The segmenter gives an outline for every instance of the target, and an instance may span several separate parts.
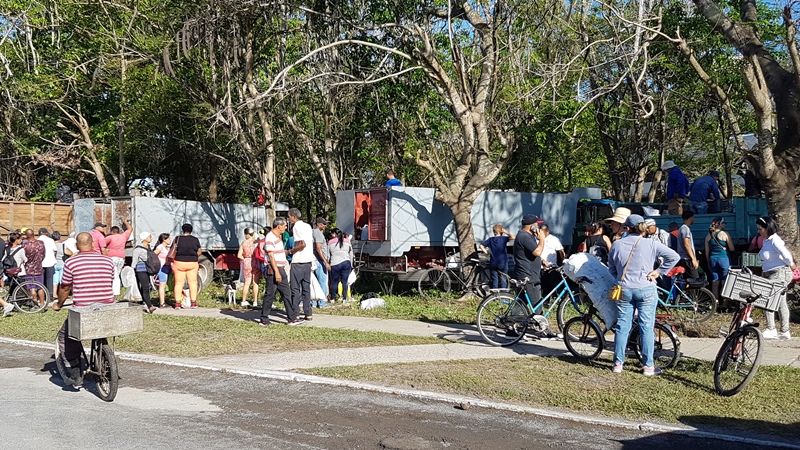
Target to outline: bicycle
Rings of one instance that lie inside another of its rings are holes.
[[[8,292],[6,298],[7,302],[13,304],[15,309],[21,313],[32,314],[44,311],[52,300],[50,293],[43,283],[18,275],[19,269],[15,272],[11,269],[6,269],[6,274],[8,277]],[[43,296],[38,293],[42,292]]]
[[[604,323],[597,313],[593,303],[586,314],[570,319],[564,327],[563,336],[566,347],[571,354],[582,361],[592,361],[599,357],[602,352],[606,347],[607,342],[605,338],[606,328],[601,329],[599,323]],[[674,367],[680,359],[680,341],[674,328],[667,321],[673,317],[667,314],[656,314],[656,321],[654,325],[654,346],[653,359],[656,366],[664,368]],[[640,343],[640,329],[638,322],[634,319],[627,345],[634,353],[639,360],[643,362]]]
[[[463,262],[432,261],[428,263],[429,268],[418,278],[418,291],[423,299],[430,299],[435,297],[435,293],[449,294],[455,282],[461,295],[470,292],[481,298],[485,297],[491,285],[491,273],[487,262],[476,257],[471,257]],[[500,274],[506,277],[508,275]]]
[[[657,284],[657,289],[659,300],[659,306],[669,314],[681,320],[696,323],[704,322],[716,313],[717,301],[712,292],[701,286],[695,286],[699,284],[705,285],[705,281],[688,280],[678,276],[685,272],[684,267],[674,267],[666,275],[670,280],[669,290]]]
[[[69,335],[64,338],[79,341],[91,339],[90,352],[89,356],[81,344],[80,367],[80,377],[76,380],[71,379],[58,342],[57,334],[54,354],[58,373],[66,384],[81,385],[86,374],[94,377],[99,398],[109,403],[115,399],[119,385],[119,372],[118,365],[113,347],[116,336],[137,332],[143,330],[142,311],[138,306],[121,303],[115,304],[97,304],[81,307],[72,307],[69,312],[68,320],[78,322],[69,328]],[[107,340],[111,336],[112,344]]]
[[[786,291],[781,285],[755,275],[745,266],[742,270],[731,269],[725,283],[722,296],[737,302],[737,308],[727,332],[722,328],[719,333],[726,337],[716,357],[713,366],[715,391],[722,396],[732,396],[742,391],[752,380],[758,372],[762,355],[761,340],[762,336],[757,323],[753,322],[751,316],[754,308],[773,310],[777,309],[777,301]],[[738,291],[738,299],[731,296]]]
[[[508,346],[515,344],[523,338],[532,322],[541,332],[547,329],[547,318],[555,307],[559,330],[563,330],[565,316],[569,316],[575,312],[582,314],[587,311],[591,303],[583,291],[574,292],[567,281],[562,268],[558,267],[552,270],[557,270],[563,279],[555,287],[534,306],[525,289],[528,279],[520,280],[509,279],[510,286],[516,288],[516,293],[493,290],[479,305],[477,313],[477,325],[482,338],[491,345]],[[549,301],[551,305],[540,315],[534,313],[545,306]]]

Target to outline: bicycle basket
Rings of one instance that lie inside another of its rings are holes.
[[[740,297],[740,292],[745,291],[761,295],[761,297],[753,302],[753,306],[762,309],[773,312],[778,309],[778,304],[784,288],[783,283],[748,273],[743,272],[739,269],[730,269],[721,293],[721,297],[740,302],[746,301]]]

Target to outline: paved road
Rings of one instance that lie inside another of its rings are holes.
[[[76,389],[64,386],[55,374],[50,350],[5,344],[0,347],[0,410],[3,418],[0,429],[4,441],[17,449],[68,448],[161,449],[229,448],[334,449],[502,449],[640,449],[680,448],[715,449],[752,448],[754,445],[668,433],[651,432],[585,424],[506,411],[479,408],[457,409],[453,404],[350,389],[344,387],[262,379],[231,374],[126,361],[121,362],[121,387],[114,403],[105,403],[95,395],[89,382],[86,389]]]

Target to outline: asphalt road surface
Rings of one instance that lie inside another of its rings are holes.
[[[110,403],[99,400],[91,382],[79,389],[65,386],[56,372],[51,351],[4,344],[0,351],[0,433],[5,448],[24,449],[72,448],[105,449],[319,449],[640,449],[653,450],[663,448],[688,449],[753,448],[740,444],[667,433],[655,434],[474,407],[459,410],[455,405],[351,389],[295,382],[274,381],[237,375],[125,361],[120,361],[120,388],[115,401]]]

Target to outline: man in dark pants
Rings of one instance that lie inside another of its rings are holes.
[[[280,217],[274,220],[272,229],[258,245],[264,245],[264,250],[267,256],[268,262],[266,277],[266,289],[263,297],[260,323],[263,327],[270,325],[269,315],[276,296],[276,292],[280,292],[286,312],[288,324],[293,326],[305,322],[298,318],[298,308],[292,301],[291,293],[285,269],[288,264],[282,240],[282,234],[287,228],[287,221]]]
[[[311,267],[315,257],[313,251],[313,234],[311,226],[301,220],[301,212],[296,208],[292,208],[287,213],[288,219],[292,226],[292,236],[294,240],[294,247],[287,252],[291,256],[290,281],[293,305],[299,306],[301,303],[306,320],[312,320],[310,285],[312,273]]]
[[[522,220],[522,228],[516,237],[513,248],[513,256],[515,264],[515,279],[521,280],[527,277],[529,281],[525,288],[532,304],[536,305],[541,299],[541,256],[544,246],[544,234],[539,229],[537,225],[544,222],[534,215],[525,215]],[[556,339],[557,335],[548,330],[537,337],[541,339]],[[542,312],[538,309],[537,314]]]

